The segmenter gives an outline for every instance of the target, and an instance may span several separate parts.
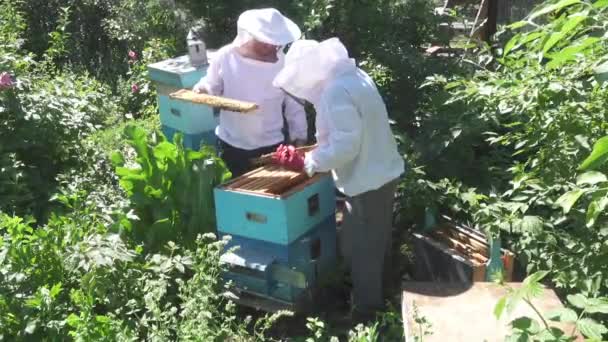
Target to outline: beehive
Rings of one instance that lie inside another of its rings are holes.
[[[335,199],[333,181],[329,174],[318,174],[310,179],[306,174],[287,170],[271,165],[258,168],[215,189],[215,197],[217,226],[220,233],[230,234],[285,245],[289,244],[294,241],[329,217],[335,214]]]
[[[316,286],[321,278],[334,271],[336,263],[336,236],[334,183],[328,174],[320,174],[310,178],[305,174],[282,169],[276,166],[268,165],[252,171],[215,189],[216,216],[219,235],[232,237],[227,249],[238,246],[237,250],[226,254],[222,257],[229,267],[229,271],[224,274],[224,279],[233,281],[236,289],[286,303],[295,303],[307,290]]]
[[[472,229],[446,223],[440,225],[434,230],[428,234],[422,234],[414,233],[414,250],[417,257],[414,269],[414,278],[419,281],[441,281],[471,283],[488,281],[492,276],[488,267],[491,258],[492,249],[484,235]],[[505,281],[513,281],[514,254],[506,249],[499,250]]]
[[[298,239],[290,244],[284,245],[233,235],[226,249],[238,248],[222,258],[228,265],[228,271],[224,275],[224,280],[231,280],[237,289],[243,291],[291,303],[296,302],[305,291],[318,285],[321,281],[335,270],[336,262],[336,239],[335,216],[332,215]]]
[[[212,108],[203,104],[191,103],[170,98],[170,94],[181,89],[190,89],[206,74],[208,65],[192,66],[187,55],[162,61],[148,65],[148,73],[157,90],[157,97],[163,133],[171,140],[175,132],[180,132],[184,134],[185,146],[194,149],[198,149],[201,143],[214,145],[216,140],[214,131],[220,119]],[[209,51],[209,58],[213,59],[213,53]]]

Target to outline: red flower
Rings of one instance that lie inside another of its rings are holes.
[[[139,92],[140,88],[139,87],[135,82],[131,87],[132,93],[134,93],[134,94]]]
[[[13,80],[11,76],[8,72],[3,72],[1,73],[0,74],[0,89],[4,89],[12,87],[14,84]]]
[[[130,60],[134,61],[137,60],[138,56],[136,52],[132,50],[129,50],[128,55]]]

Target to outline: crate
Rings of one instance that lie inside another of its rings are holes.
[[[490,281],[490,275],[488,271],[491,256],[490,247],[485,236],[472,229],[447,223],[438,226],[435,230],[427,234],[413,234],[414,240],[415,265],[414,270],[414,280],[421,281],[456,282],[466,283]],[[514,254],[506,249],[501,249],[500,254],[505,281],[513,281]]]
[[[192,135],[213,132],[219,123],[219,112],[208,106],[170,98],[169,95],[174,92],[181,89],[191,89],[206,73],[208,66],[193,67],[189,62],[187,56],[183,56],[148,65],[149,76],[157,89],[157,100],[159,108],[161,124],[181,132]]]
[[[214,131],[202,132],[204,133],[192,134],[183,133],[183,147],[194,150],[199,150],[202,145],[210,145],[215,147],[217,142],[217,138]],[[173,138],[175,134],[179,132],[179,131],[173,128],[163,125],[162,126],[162,131],[165,136],[169,141],[173,142]]]
[[[321,223],[334,216],[336,206],[333,181],[329,174],[318,174],[311,178],[305,174],[284,170],[275,166],[264,166],[235,179],[215,189],[216,218],[218,230],[221,234],[235,235],[278,244],[287,245],[293,242]]]
[[[223,276],[225,281],[232,281],[237,290],[289,303],[296,303],[305,292],[319,284],[321,280],[335,270],[337,257],[336,252],[336,235],[335,216],[332,215],[316,227],[289,245],[284,245],[262,241],[240,236],[231,236],[230,242],[226,247],[227,251],[237,246],[237,249],[222,256],[222,261],[228,265],[229,271],[225,272]]]

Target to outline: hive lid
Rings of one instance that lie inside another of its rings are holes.
[[[202,67],[207,67],[205,66],[194,67],[191,63],[188,55],[184,55],[177,57],[173,58],[150,64],[149,63],[148,68],[160,71],[165,72],[176,74],[184,74],[192,72]],[[211,61],[214,57],[216,53],[216,50],[207,50],[208,61]]]

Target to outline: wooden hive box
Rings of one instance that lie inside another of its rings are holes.
[[[490,253],[488,244],[485,237],[481,233],[469,228],[457,226],[446,222],[433,231],[427,234],[414,233],[414,249],[415,255],[414,280],[421,281],[462,282],[462,283],[483,282],[488,280],[489,275],[487,271]],[[503,276],[506,281],[512,281],[515,258],[512,252],[502,249]]]
[[[228,271],[223,274],[225,281],[232,281],[235,286],[236,290],[291,304],[296,303],[306,291],[318,285],[320,280],[332,273],[336,266],[336,237],[335,216],[332,215],[297,240],[288,245],[274,243],[238,236],[232,236],[230,241],[226,248],[229,250],[236,246],[235,251],[226,254],[221,258],[228,265]]]
[[[333,181],[329,174],[318,174],[310,178],[305,174],[285,170],[273,165],[261,167],[216,188],[214,192],[216,208],[216,218],[218,230],[221,234],[226,234],[244,237],[283,245],[287,245],[293,242],[309,231],[335,214],[335,197]]]
[[[148,65],[148,74],[157,89],[157,99],[163,133],[171,140],[176,131],[184,134],[184,146],[198,150],[201,143],[214,145],[216,140],[214,131],[219,122],[219,117],[212,108],[203,104],[192,103],[171,98],[170,94],[181,89],[190,89],[206,74],[208,65],[193,67],[189,62],[187,55]],[[209,58],[213,58],[212,52]]]

